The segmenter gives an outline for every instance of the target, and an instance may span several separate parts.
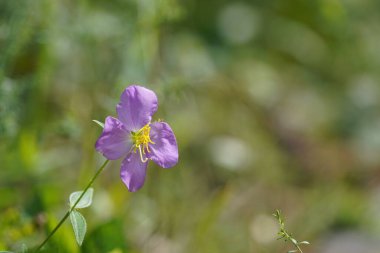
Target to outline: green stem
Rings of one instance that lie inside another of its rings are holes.
[[[93,177],[88,184],[82,193],[74,204],[56,226],[50,233],[47,237],[38,247],[35,251],[35,252],[39,252],[41,249],[47,242],[55,233],[61,226],[64,222],[69,216],[71,212],[75,209],[76,206],[82,198],[98,176],[104,169],[108,163],[109,161],[110,160],[106,160]]]
[[[304,253],[303,252],[299,246],[300,245],[296,244],[295,245],[299,251],[300,253]]]
[[[290,236],[285,230],[283,231],[287,238],[287,239],[291,241],[293,245],[297,248],[300,253],[304,253],[303,252],[299,246],[298,243],[296,243],[293,241],[291,236]]]

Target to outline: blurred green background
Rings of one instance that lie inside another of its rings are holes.
[[[159,99],[159,108],[155,118],[169,122],[176,134],[180,150],[180,162],[174,169],[162,170],[151,162],[144,188],[136,193],[129,193],[119,178],[120,161],[112,161],[95,184],[94,204],[83,212],[88,221],[88,233],[81,249],[77,246],[68,221],[49,242],[45,252],[160,253],[215,252],[285,252],[293,248],[280,241],[276,241],[277,223],[271,215],[277,208],[284,212],[287,227],[297,239],[310,241],[312,245],[304,247],[304,252],[345,253],[380,253],[380,2],[376,0],[269,0],[243,1],[211,0],[92,0],[0,0],[0,250],[19,251],[24,243],[29,248],[37,247],[68,209],[68,196],[72,191],[82,190],[104,159],[93,147],[102,130],[91,119],[103,120],[108,115],[116,116],[115,107],[123,90],[130,84],[139,84],[155,90]]]

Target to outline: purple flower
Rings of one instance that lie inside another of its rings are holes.
[[[178,149],[175,136],[172,130],[168,124],[160,121],[151,123],[152,116],[156,111],[158,106],[157,95],[152,91],[140,86],[133,85],[125,89],[121,96],[120,101],[116,108],[118,116],[118,119],[110,116],[106,118],[104,128],[102,133],[95,145],[96,150],[101,153],[109,160],[115,160],[124,157],[122,162],[120,175],[122,180],[130,191],[134,192],[141,188],[144,184],[148,159],[151,160],[163,168],[169,168],[174,166],[178,161]]]

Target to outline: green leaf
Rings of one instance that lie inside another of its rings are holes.
[[[302,244],[309,245],[311,244],[307,241],[303,241],[298,243],[298,244]]]
[[[75,210],[73,210],[70,214],[70,218],[73,228],[76,240],[79,246],[81,246],[83,242],[86,233],[87,227],[87,225],[85,219],[82,214]]]
[[[92,201],[93,192],[93,188],[89,188],[87,191],[78,203],[75,208],[85,208],[91,205]],[[71,193],[69,198],[70,204],[71,209],[84,191],[78,191]]]
[[[294,253],[299,251],[297,250],[291,250],[286,253]]]
[[[104,123],[101,122],[97,120],[91,120],[96,123],[103,128],[104,128]]]

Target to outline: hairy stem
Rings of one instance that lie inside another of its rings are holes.
[[[70,213],[74,210],[76,206],[80,201],[87,191],[91,186],[100,173],[103,171],[107,164],[108,164],[109,160],[106,160],[98,170],[96,173],[87,185],[83,192],[82,193],[74,204],[67,212],[64,216],[56,226],[50,233],[43,242],[39,245],[35,251],[35,252],[39,252],[41,249],[55,233],[61,226],[68,217],[69,217]]]

